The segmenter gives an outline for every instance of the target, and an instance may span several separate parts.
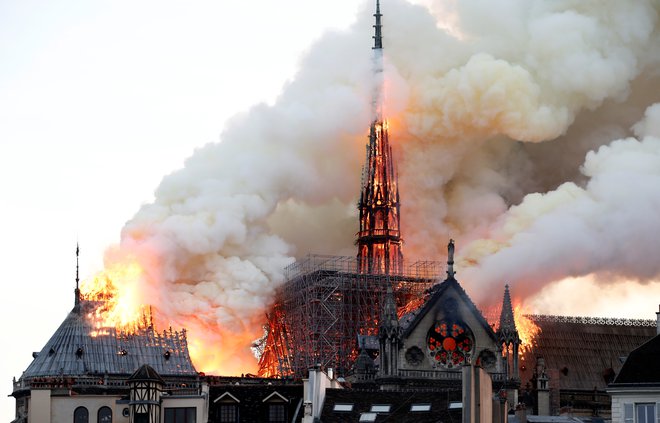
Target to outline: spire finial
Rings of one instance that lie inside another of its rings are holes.
[[[76,287],[74,292],[75,296],[75,305],[78,305],[80,301],[79,277],[79,254],[80,250],[79,248],[79,244],[77,241],[76,248],[76,280],[75,278],[76,283]]]
[[[453,239],[450,239],[448,246],[448,257],[447,266],[448,264],[447,272],[448,278],[449,278],[453,279],[455,275],[455,272],[453,268],[454,262],[454,250],[455,248]]]
[[[374,46],[372,47],[373,53],[373,70],[375,79],[373,88],[372,109],[372,117],[375,122],[379,122],[382,121],[382,111],[383,69],[383,55],[381,14],[380,11],[380,1],[376,0],[376,12],[373,16],[375,17],[374,34]]]

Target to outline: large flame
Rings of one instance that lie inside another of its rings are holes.
[[[125,263],[116,263],[100,272],[93,277],[82,282],[81,291],[82,298],[87,301],[98,302],[97,306],[92,308],[89,315],[97,329],[108,328],[114,328],[124,331],[131,331],[142,324],[150,313],[145,305],[140,302],[138,293],[139,281],[143,273],[142,267],[135,261]]]
[[[145,276],[145,270],[137,260],[125,259],[106,265],[105,269],[99,272],[91,278],[83,281],[81,287],[81,296],[83,300],[95,303],[94,307],[90,307],[87,316],[96,328],[92,336],[108,334],[108,328],[114,328],[118,331],[133,333],[139,328],[143,328],[154,324],[154,320],[162,326],[183,324],[187,332],[188,347],[191,358],[197,369],[203,372],[218,372],[227,376],[243,372],[256,371],[256,358],[248,352],[254,337],[249,330],[227,331],[216,326],[210,316],[196,315],[180,316],[174,322],[157,309],[152,313],[151,305],[146,305],[145,293],[140,290]],[[232,354],[239,350],[246,350],[245,354]],[[224,346],[225,350],[219,347]]]
[[[522,358],[526,352],[531,351],[537,337],[541,331],[541,328],[528,317],[531,311],[520,303],[514,306],[514,318],[521,342],[519,353]]]

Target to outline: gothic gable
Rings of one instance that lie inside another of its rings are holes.
[[[459,370],[464,364],[479,362],[486,370],[497,371],[499,348],[497,338],[493,329],[454,278],[449,278],[434,289],[433,294],[404,331],[402,338],[403,346],[400,352],[399,368],[409,370],[430,370],[453,371]]]

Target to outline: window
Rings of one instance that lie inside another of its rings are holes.
[[[436,321],[427,334],[427,350],[432,360],[443,368],[449,369],[461,367],[467,362],[473,351],[474,343],[474,337],[471,330],[464,322],[449,320]]]
[[[431,410],[431,404],[427,404],[412,404],[410,410],[412,412],[426,412]]]
[[[87,409],[87,408],[80,406],[82,407],[77,407],[74,411],[74,423],[88,423],[89,421],[89,413]]]
[[[636,423],[655,423],[655,404],[651,403],[649,404],[636,404]]]
[[[353,409],[353,404],[348,404],[336,403],[333,408],[333,411],[348,412],[352,411]]]
[[[237,422],[238,412],[236,404],[220,404],[220,423],[233,423]]]
[[[375,413],[389,413],[391,408],[391,405],[387,404],[388,405],[372,405],[370,411],[370,412]]]
[[[176,408],[164,408],[164,423],[196,423],[196,407],[178,407]]]
[[[366,413],[361,413],[359,420],[361,422],[374,422],[376,421],[377,413],[365,412]]]
[[[633,423],[633,404],[624,404],[624,423]]]
[[[112,423],[112,411],[109,407],[106,406],[102,407],[98,410],[97,418],[97,422],[100,423]]]
[[[270,404],[268,410],[268,416],[269,414],[268,421],[271,423],[286,423],[285,411],[286,412],[284,404]]]

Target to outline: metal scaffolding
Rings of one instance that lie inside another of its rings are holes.
[[[286,281],[278,291],[275,304],[269,315],[268,334],[260,373],[267,375],[290,375],[296,377],[304,377],[311,366],[320,365],[325,368],[335,368],[338,375],[346,375],[357,356],[357,335],[376,335],[381,306],[386,291],[388,277],[394,291],[397,305],[400,310],[412,301],[418,301],[431,286],[440,281],[444,264],[433,261],[418,261],[408,265],[404,264],[397,272],[390,275],[359,273],[357,257],[309,255],[285,268]]]

